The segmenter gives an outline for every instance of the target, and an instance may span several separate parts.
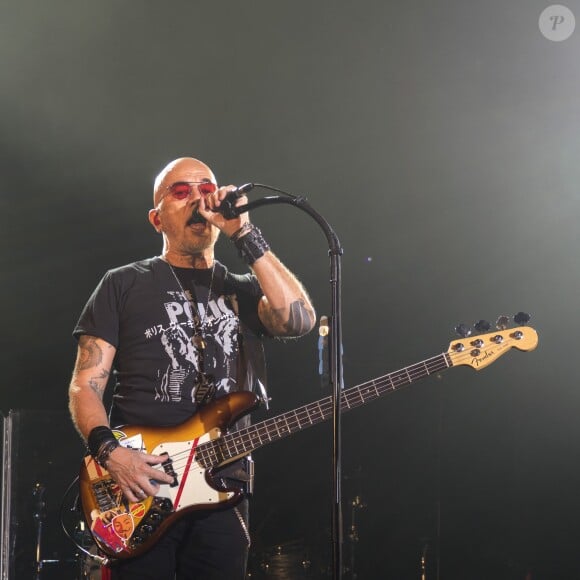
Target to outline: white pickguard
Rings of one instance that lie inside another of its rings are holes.
[[[166,442],[159,445],[150,452],[155,455],[168,453],[173,463],[173,468],[177,476],[179,486],[171,487],[167,484],[161,484],[156,496],[168,498],[172,501],[175,511],[192,506],[206,504],[215,504],[232,499],[236,495],[232,492],[218,491],[209,485],[206,479],[206,469],[196,461],[195,452],[191,461],[191,448],[219,437],[222,433],[216,428],[197,439],[177,442]],[[186,472],[189,463],[189,468]]]

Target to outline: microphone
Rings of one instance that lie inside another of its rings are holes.
[[[237,217],[242,213],[247,212],[247,207],[241,210],[235,206],[238,199],[243,195],[253,189],[255,183],[247,183],[240,186],[229,192],[222,201],[219,208],[211,210],[220,214],[227,219],[233,219]]]

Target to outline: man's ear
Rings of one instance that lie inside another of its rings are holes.
[[[149,221],[158,233],[159,231],[160,233],[159,225],[160,227],[161,223],[158,213],[158,209],[151,209],[148,215]]]

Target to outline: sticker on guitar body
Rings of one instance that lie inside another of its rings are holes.
[[[209,433],[189,441],[167,442],[161,443],[152,450],[152,454],[168,457],[158,468],[173,476],[175,480],[170,484],[160,484],[156,495],[136,503],[129,502],[123,495],[120,488],[105,469],[95,462],[91,455],[84,458],[85,467],[90,483],[93,508],[90,513],[91,532],[101,545],[116,554],[133,548],[132,544],[139,544],[146,540],[168,515],[189,508],[194,509],[198,506],[202,508],[206,504],[216,504],[232,499],[236,494],[213,488],[208,481],[209,475],[207,469],[198,463],[195,456],[198,444],[217,438],[221,435],[220,429],[214,429]],[[141,434],[125,437],[124,433],[116,430],[116,435],[122,445],[136,450],[147,451]]]

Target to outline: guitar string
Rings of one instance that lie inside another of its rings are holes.
[[[307,422],[313,425],[326,419],[332,407],[331,397],[327,397],[298,409],[267,420],[233,433],[227,434],[218,439],[202,443],[196,449],[197,456],[203,461],[211,456],[211,447],[215,447],[214,442],[221,440],[226,447],[236,439],[250,438],[250,442],[256,439],[268,442],[275,440],[293,432],[303,424]],[[377,398],[390,390],[395,390],[409,384],[413,381],[451,366],[448,362],[445,353],[398,371],[379,377],[361,385],[346,390],[343,394],[341,407],[345,410],[363,404],[362,393],[363,388],[367,388],[367,396],[374,391],[378,392],[368,399]],[[177,452],[172,458],[174,466],[180,469],[180,455],[184,455],[186,461],[189,451]],[[311,414],[308,407],[319,407],[317,414]],[[240,455],[248,454],[252,449],[243,449]],[[433,368],[428,368],[427,364],[438,365]],[[280,425],[282,418],[287,427]],[[230,459],[237,455],[232,455],[222,460]],[[273,433],[274,437],[268,436],[267,433]],[[243,441],[239,445],[244,445]]]
[[[235,453],[221,458],[220,462],[250,453],[255,448],[293,433],[302,428],[319,423],[329,418],[329,414],[332,409],[332,400],[330,396],[296,409],[232,433],[227,433],[220,437],[200,444],[196,450],[197,459],[209,462],[208,468],[220,463],[212,463],[211,454],[217,459],[217,454],[221,447],[235,447]],[[474,357],[470,349],[462,352],[446,352],[397,371],[384,375],[343,391],[341,406],[343,412],[380,397],[389,391],[395,391],[417,380],[454,366],[466,365],[474,366],[473,361]],[[172,464],[176,472],[186,465],[189,449],[172,455]],[[237,453],[238,446],[243,450]],[[181,465],[182,458],[185,463]]]
[[[210,448],[216,446],[215,442],[220,440],[228,446],[235,439],[249,438],[269,442],[275,440],[293,432],[302,425],[307,426],[314,425],[327,419],[332,408],[332,399],[328,397],[317,401],[313,402],[293,411],[288,412],[232,433],[228,433],[217,439],[205,442],[199,445],[196,450],[196,454],[202,461],[212,454]],[[348,389],[343,392],[341,408],[345,411],[359,406],[368,401],[378,398],[390,390],[396,390],[414,381],[452,366],[446,359],[446,353],[437,356],[359,385]],[[176,471],[186,465],[190,450],[174,453],[172,457],[172,464]],[[367,388],[366,401],[361,397],[363,388]],[[245,455],[253,449],[245,449],[238,455]],[[318,412],[309,411],[308,407],[318,407]],[[428,364],[436,364],[435,368],[428,368]],[[274,433],[274,437],[264,435],[264,433]],[[284,420],[286,427],[280,425],[280,420]],[[230,459],[237,455],[232,455],[222,460]],[[179,464],[183,459],[184,465]]]

